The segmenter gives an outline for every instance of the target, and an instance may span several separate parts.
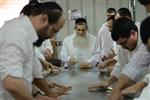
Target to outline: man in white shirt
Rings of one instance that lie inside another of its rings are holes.
[[[35,55],[40,61],[42,63],[43,69],[43,76],[46,76],[50,74],[50,73],[57,74],[59,73],[60,69],[56,66],[55,66],[48,61],[49,60],[53,59],[53,51],[50,39],[48,39],[44,41],[41,45],[42,46],[36,46],[34,47]]]
[[[90,64],[86,62],[88,61],[87,60],[92,56],[92,52],[95,44],[96,38],[94,35],[88,33],[88,28],[86,20],[83,18],[78,18],[75,22],[75,28],[74,28],[75,30],[73,34],[69,36],[64,39],[60,54],[61,60],[68,65],[73,65],[77,63],[84,64],[84,66],[88,66]]]
[[[122,68],[127,64],[132,54],[133,53],[128,53],[130,52],[126,50],[121,48],[119,45],[116,50],[116,55],[118,55],[114,58],[118,61],[117,62],[114,67],[111,73],[111,74],[107,80],[96,84],[89,87],[89,89],[100,88],[106,88],[111,85],[115,82],[116,82],[119,77],[121,73]],[[125,17],[131,19],[132,19],[131,14],[131,12],[126,8],[120,8],[117,12],[115,18],[116,19],[123,17]],[[139,45],[141,43],[140,41]]]
[[[110,33],[107,23],[109,22],[105,22],[101,27],[98,32],[97,39],[96,37],[96,42],[93,53],[92,54],[92,58],[91,56],[89,60],[88,58],[88,62],[95,66],[100,60],[102,58],[105,56],[107,56],[108,53],[112,53],[111,49],[113,49],[114,51],[115,46],[115,42],[113,41],[111,37],[111,33]],[[110,17],[115,15],[116,14],[116,10],[113,8],[108,8],[106,13],[107,19]]]
[[[13,99],[22,100],[33,100],[37,99],[33,97],[31,93],[32,91],[32,82],[36,84],[47,96],[50,96],[51,91],[48,86],[43,79],[41,72],[42,67],[41,66],[40,62],[36,59],[34,55],[33,44],[38,41],[46,39],[51,37],[63,27],[65,22],[61,7],[55,2],[43,2],[45,3],[28,4],[27,6],[32,8],[32,12],[31,10],[29,16],[21,16],[10,21],[6,22],[0,30],[0,37],[1,35],[0,43],[1,53],[0,58],[1,64],[0,62],[1,73],[0,71],[1,76],[0,85],[1,90],[0,97],[3,100],[15,100]],[[55,100],[57,99],[53,99],[49,98],[49,100]]]
[[[140,42],[138,38],[141,36],[138,34],[138,30],[136,26],[133,22],[134,21],[127,19],[129,18],[118,18],[113,25],[113,29],[112,34],[111,34],[114,41],[116,41],[116,43],[122,46],[122,48],[126,49],[130,51],[137,50],[133,55],[129,62],[125,66],[122,70],[121,74],[118,80],[118,81],[115,86],[110,97],[111,100],[120,100],[121,96],[121,94],[120,94],[122,90],[135,82],[139,81],[140,78],[142,73],[143,73],[146,68],[148,68],[148,64],[150,63],[149,58],[150,60],[150,52],[148,52],[147,47],[142,44],[143,45],[139,45],[141,46],[137,48],[137,47]]]
[[[53,47],[52,47],[50,39],[48,39],[44,41],[41,46],[36,47],[35,50],[37,53],[38,58],[42,59],[43,60],[49,60],[53,58]]]
[[[142,82],[140,82],[130,87],[123,90],[122,93],[126,93],[127,91],[127,93],[134,92],[134,93],[139,90],[143,89],[142,92],[139,97],[134,99],[135,100],[149,100],[150,98],[150,74],[149,74],[145,76]],[[150,17],[147,18],[142,22],[140,32],[142,41],[147,47],[148,45],[148,51],[150,48],[150,34],[148,34],[150,31],[149,27],[148,27],[150,24]],[[150,1],[148,0],[137,0],[143,5],[144,5],[148,13],[149,11],[150,13]],[[150,72],[150,67],[149,70]],[[147,85],[146,87],[144,86]]]

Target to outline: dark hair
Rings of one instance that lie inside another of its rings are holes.
[[[113,12],[117,13],[116,12],[115,8],[108,8],[107,11],[107,13],[115,13]]]
[[[79,18],[75,20],[75,29],[77,25],[85,25],[88,30],[87,22],[85,18]]]
[[[115,19],[115,16],[112,16],[106,19],[108,20],[106,21],[113,20],[114,23]]]
[[[82,23],[88,24],[87,23],[86,19],[82,18],[79,18],[75,20],[75,24]]]
[[[150,4],[150,0],[137,0],[143,5],[145,5]]]
[[[150,17],[147,17],[141,24],[140,30],[141,38],[143,43],[146,44],[148,43],[148,39],[150,38],[150,26],[149,28],[150,24]]]
[[[59,6],[56,2],[50,1],[52,2],[47,2],[41,3],[35,2],[38,0],[33,0],[32,2],[32,0],[29,2],[30,3],[25,6],[24,7],[21,12],[22,13],[25,15],[30,16],[35,16],[41,14],[47,14],[48,16],[48,20],[50,24],[52,24],[58,21],[59,19],[62,15],[63,11],[61,7],[60,8],[60,4]]]
[[[124,17],[128,17],[132,19],[132,16],[130,10],[127,8],[121,8],[116,12],[120,14],[120,16]]]
[[[125,38],[129,38],[130,37],[130,33],[132,33],[129,31],[133,30],[138,31],[138,29],[136,25],[135,25],[133,21],[127,18],[123,17],[124,18],[120,18],[116,20],[115,19],[113,26],[111,36],[114,41],[117,41],[120,37]]]

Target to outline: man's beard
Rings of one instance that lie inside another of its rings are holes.
[[[90,41],[87,36],[82,36],[84,37],[76,35],[73,39],[73,43],[74,47],[81,48],[81,49],[85,49],[89,48],[89,41]]]
[[[42,45],[43,41],[46,41],[44,40],[46,39],[42,38],[39,37],[37,41],[32,44],[35,46],[40,47]]]
[[[49,38],[51,38],[46,35],[46,34],[48,30],[49,26],[48,24],[47,26],[46,26],[40,30],[38,30],[37,36],[38,34],[38,39],[35,43],[34,41],[34,45],[38,47],[42,45],[43,41],[44,41]]]

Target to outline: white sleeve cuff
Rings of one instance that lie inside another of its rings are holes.
[[[2,69],[2,73],[1,74],[2,80],[9,75],[14,77],[23,78],[23,72],[22,67],[19,68],[18,66],[14,67],[14,66],[10,69],[12,70],[8,69],[10,70],[4,69]],[[3,70],[8,70],[6,71]]]
[[[122,73],[123,74],[127,76],[132,80],[136,82],[140,80],[141,78],[141,76],[144,70],[144,67],[143,70],[138,70],[136,67],[132,66],[127,66],[128,64],[123,68]]]

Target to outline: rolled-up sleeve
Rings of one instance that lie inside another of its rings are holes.
[[[132,57],[129,62],[123,69],[122,74],[126,75],[127,76],[132,80],[136,82],[140,79],[141,75],[146,68],[150,63],[150,53],[147,48],[143,43],[140,48],[138,50]]]
[[[4,37],[3,39],[5,40],[1,43],[4,43],[1,45],[1,49],[0,53],[1,51],[0,59],[1,63],[0,61],[0,68],[2,69],[0,69],[2,80],[7,76],[9,75],[12,76],[22,78],[23,76],[23,64],[25,60],[24,58],[26,57],[25,54],[25,50],[26,44],[25,44],[23,39],[15,39],[17,38],[13,36],[10,38]],[[8,39],[10,40],[7,40]]]
[[[117,62],[114,67],[111,73],[111,75],[115,76],[115,77],[119,78],[121,74],[121,72],[123,68],[128,62],[128,58],[127,54],[128,56],[128,51],[124,49],[123,50],[120,46],[118,49],[118,53],[116,57],[117,58]]]

